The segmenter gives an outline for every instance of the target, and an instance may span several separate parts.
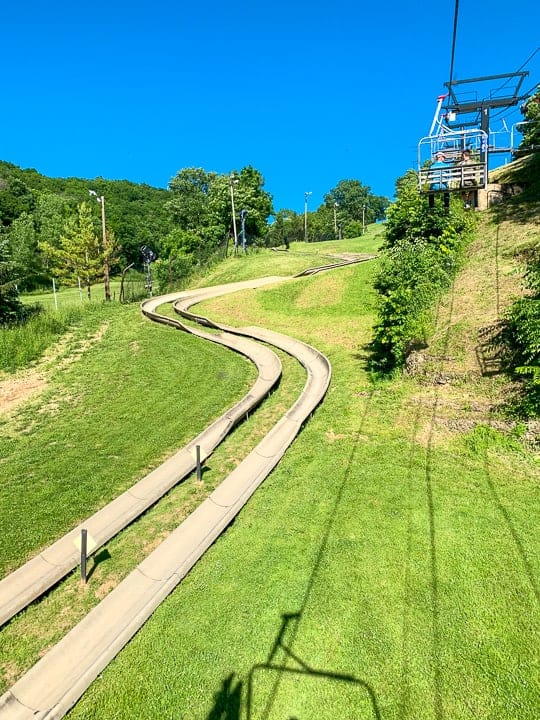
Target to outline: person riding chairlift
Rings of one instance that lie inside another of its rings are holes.
[[[441,150],[435,153],[435,160],[430,167],[430,171],[439,171],[432,174],[432,178],[434,181],[430,186],[430,190],[439,191],[448,189],[448,184],[444,170],[448,168],[448,165],[445,161],[445,155]],[[444,207],[449,208],[449,192],[444,192],[443,197]],[[434,193],[429,193],[429,205],[430,209],[434,209]]]
[[[463,188],[471,188],[477,185],[477,182],[475,178],[470,176],[469,172],[465,178],[466,168],[472,164],[471,154],[469,150],[464,149],[458,166],[463,168],[461,186]],[[474,204],[474,191],[470,189],[468,190],[464,190],[461,194],[465,209],[470,209]]]

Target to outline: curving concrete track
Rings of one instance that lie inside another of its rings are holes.
[[[0,699],[1,720],[50,720],[61,718],[71,708],[94,679],[130,639],[231,521],[279,461],[300,430],[303,423],[324,397],[330,380],[331,371],[329,362],[319,351],[304,343],[268,330],[255,328],[229,329],[199,318],[201,322],[217,327],[223,332],[218,336],[196,329],[189,329],[194,334],[225,344],[238,350],[245,338],[233,337],[228,330],[236,335],[253,337],[280,348],[298,359],[307,370],[307,381],[298,400],[247,457],[183,523],[120,584],[7,692]],[[286,278],[268,278],[261,280],[165,296],[143,303],[143,312],[153,319],[183,329],[188,329],[177,321],[157,313],[157,306],[164,302],[181,301],[176,308],[185,314],[190,305],[205,298],[249,287],[257,287]],[[198,444],[195,439],[190,445]]]
[[[146,301],[143,305],[143,312],[155,320],[163,322],[229,348],[244,355],[254,362],[258,369],[258,379],[248,394],[216,420],[182,449],[172,456],[163,464],[129,489],[23,565],[0,581],[0,626],[41,595],[75,568],[80,561],[80,554],[74,542],[80,538],[81,528],[86,528],[96,544],[95,550],[102,546],[152,505],[175,485],[195,470],[195,447],[200,445],[202,459],[208,457],[234,426],[268,394],[281,377],[281,362],[271,350],[250,340],[223,333],[217,335],[187,328],[179,322],[154,313],[157,305],[168,301],[168,295]],[[228,287],[220,286],[214,294],[220,294],[282,281],[286,278],[265,278],[260,280]],[[206,296],[205,291],[181,293],[195,299],[201,294]],[[177,292],[172,298],[180,297]]]

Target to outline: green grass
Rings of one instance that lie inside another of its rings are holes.
[[[329,356],[334,371],[328,395],[281,462],[229,528],[94,684],[68,716],[76,720],[197,719],[383,718],[387,720],[533,719],[537,718],[538,577],[537,490],[540,472],[534,458],[513,438],[482,425],[469,432],[452,429],[442,415],[445,388],[421,386],[409,378],[375,385],[365,369],[365,346],[372,334],[374,262],[205,303],[202,312],[235,324],[265,325],[311,342]],[[296,397],[304,375],[293,361],[284,358],[286,374],[278,390],[209,460],[203,488],[187,481],[107,546],[108,557],[98,564],[88,587],[82,588],[74,575],[10,623],[0,634],[0,661],[6,686],[102,596],[228,472]],[[291,251],[232,258],[203,282],[208,285],[259,275],[288,274],[299,258],[292,251],[321,252],[321,245],[297,245]],[[141,343],[145,332],[178,335],[140,320],[131,337]],[[165,342],[155,354],[155,372],[166,372]],[[163,387],[154,389],[154,402],[162,402]],[[151,349],[148,354],[140,374],[149,373]],[[121,365],[111,364],[111,376],[117,379]],[[179,391],[187,379],[178,378]]]
[[[440,446],[425,446],[420,437],[430,425],[430,411],[410,403],[411,387],[399,382],[374,388],[353,353],[335,350],[334,377],[328,397],[277,468],[235,522],[75,708],[72,718],[248,718],[248,683],[253,682],[252,718],[479,718],[535,718],[537,713],[535,678],[537,596],[529,571],[539,548],[530,511],[538,470],[525,454],[501,444],[488,451],[459,437]],[[295,657],[321,674],[306,672],[298,678],[268,665],[300,669]],[[285,331],[294,320],[282,302],[273,309]],[[344,690],[334,675],[349,675],[357,679]],[[287,617],[284,647],[274,648]],[[344,280],[354,285],[359,279],[354,272]],[[263,709],[273,696],[268,714]],[[306,281],[317,285],[323,277]]]
[[[195,278],[194,282],[195,286],[202,286],[271,275],[293,275],[307,268],[330,263],[337,261],[329,255],[344,253],[376,253],[383,242],[384,225],[374,225],[367,226],[365,236],[359,238],[315,243],[291,243],[289,252],[261,250],[249,252],[248,259],[241,255],[229,257],[210,272],[199,278]]]
[[[69,330],[80,327],[95,310],[95,305],[91,305],[84,308],[72,305],[61,311],[55,312],[41,312],[30,317],[23,323],[6,327],[0,328],[0,369],[7,372],[11,372],[29,365],[41,357],[46,350]]]
[[[0,556],[0,574],[19,564],[40,547],[55,539],[127,488],[170,453],[184,444],[246,391],[255,378],[255,371],[248,361],[217,346],[151,323],[142,317],[138,306],[102,305],[84,319],[85,340],[73,338],[48,369],[49,383],[45,391],[10,418],[2,418],[0,453],[3,479],[0,488],[0,525],[3,529]]]

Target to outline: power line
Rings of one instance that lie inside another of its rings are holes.
[[[540,46],[538,46],[516,72],[515,74],[520,73],[534,57],[539,50],[540,50]],[[511,78],[508,78],[501,86],[492,91],[492,95],[498,92],[505,87],[510,82]]]

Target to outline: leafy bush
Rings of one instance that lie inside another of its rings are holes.
[[[523,126],[523,139],[520,147],[524,149],[538,149],[540,146],[540,85],[537,90],[524,104],[522,109],[525,119],[528,125]]]
[[[8,245],[8,240],[0,235],[0,325],[7,325],[17,321],[24,317],[24,308],[19,298],[15,268],[10,255]]]
[[[525,275],[525,284],[532,294],[519,299],[510,308],[505,319],[505,325],[502,336],[506,351],[509,369],[523,379],[523,391],[516,408],[518,414],[530,416],[540,416],[540,251],[536,249],[529,254],[529,262]]]
[[[460,265],[463,249],[471,237],[475,222],[472,214],[464,211],[459,200],[452,203],[450,211],[446,210],[440,202],[430,210],[426,197],[418,195],[415,172],[411,171],[397,182],[398,199],[387,211],[386,245],[389,251],[383,261],[375,286],[379,293],[378,316],[372,348],[372,363],[374,368],[386,371],[402,366],[409,352],[415,347],[425,345],[432,326],[434,305],[443,291],[449,287]]]

